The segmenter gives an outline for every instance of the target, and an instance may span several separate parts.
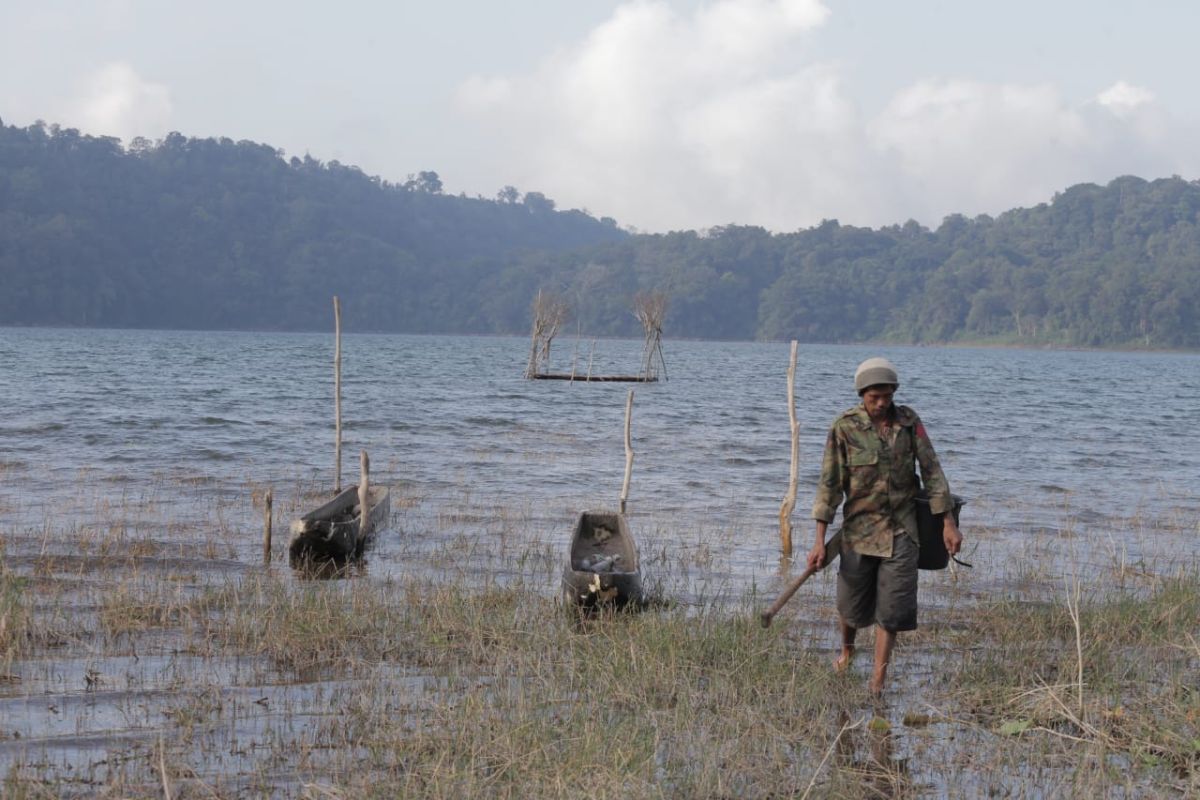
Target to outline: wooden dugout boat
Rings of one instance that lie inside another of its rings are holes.
[[[586,607],[601,605],[623,606],[642,603],[643,596],[639,557],[636,546],[623,514],[612,512],[588,511],[580,514],[572,536],[567,563],[563,573],[563,587],[564,599],[567,604]]]
[[[289,556],[291,563],[326,560],[344,561],[361,556],[369,539],[376,531],[386,528],[390,514],[390,493],[387,487],[371,485],[368,489],[368,515],[366,528],[362,530],[358,486],[352,486],[342,491],[329,502],[293,521],[290,526],[291,538],[289,546]]]

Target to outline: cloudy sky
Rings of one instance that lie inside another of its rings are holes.
[[[1200,177],[1200,94],[1192,86],[1200,67],[1200,4],[1154,0],[1008,0],[1004,3],[927,0],[397,0],[388,2],[97,0],[0,0],[0,119],[13,126],[45,120],[97,134],[158,139],[168,132],[263,141],[293,154],[340,161],[395,181],[420,170],[437,170],[449,191],[492,197],[503,185],[543,192],[564,208],[583,208],[646,232],[748,223],[788,232],[827,218],[873,227],[913,219],[935,226],[947,213],[985,214],[1044,201],[1071,184],[1123,175]]]

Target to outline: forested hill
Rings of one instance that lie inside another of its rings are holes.
[[[622,287],[656,282],[667,290],[672,303],[666,329],[680,335],[838,342],[870,340],[1200,348],[1200,183],[1174,178],[1151,181],[1122,176],[1103,187],[1087,183],[1069,188],[1044,205],[971,219],[951,214],[934,231],[911,222],[875,230],[840,225],[834,220],[797,233],[772,235],[758,228],[726,227],[700,235],[692,232],[642,237],[559,258],[553,277],[540,272],[541,282],[579,286]],[[583,330],[603,330],[605,317],[583,321]],[[519,275],[526,271],[518,263],[511,268]]]
[[[873,230],[830,222],[793,233],[773,234],[756,227],[730,226],[706,231],[630,236],[609,219],[598,220],[581,211],[561,212],[542,194],[503,190],[495,200],[445,195],[435,172],[422,172],[403,184],[391,184],[337,163],[284,157],[268,145],[170,135],[159,143],[135,140],[130,146],[53,127],[0,127],[0,324],[327,330],[330,295],[342,295],[348,330],[431,332],[526,332],[531,298],[540,287],[558,291],[575,307],[581,330],[591,334],[635,334],[629,299],[639,290],[662,289],[669,297],[667,336],[818,341],[982,342],[1200,348],[1200,184],[1177,178],[1148,181],[1133,177],[1071,187],[1043,205],[990,217],[949,216],[934,230],[912,222]]]
[[[420,172],[402,184],[391,184],[334,161],[323,163],[308,156],[288,159],[272,147],[254,142],[187,138],[175,132],[156,144],[138,138],[125,150],[115,138],[83,136],[76,130],[38,125],[23,128],[0,126],[0,324],[205,328],[328,329],[331,295],[343,295],[349,329],[414,331],[464,327],[457,317],[477,299],[475,259],[520,250],[552,251],[627,238],[612,219],[598,220],[580,211],[558,211],[546,196],[505,187],[495,200],[446,195],[436,172]]]

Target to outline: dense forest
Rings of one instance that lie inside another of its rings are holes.
[[[666,334],[702,338],[933,342],[966,341],[1101,346],[1200,348],[1200,181],[1128,178],[1071,187],[1044,204],[991,217],[949,216],[934,230],[912,222],[873,230],[831,221],[797,232],[773,233],[748,225],[650,235],[624,232],[614,220],[560,209],[545,195],[504,186],[494,199],[447,195],[436,172],[418,172],[402,183],[383,181],[348,165],[287,156],[265,144],[169,135],[159,142],[135,139],[130,144],[43,124],[22,128],[0,125],[0,324],[91,326],[326,330],[331,294],[343,297],[348,329],[415,332],[526,332],[530,302],[537,289],[555,290],[574,306],[581,330],[598,335],[636,333],[629,301],[638,290],[663,289],[670,299]]]

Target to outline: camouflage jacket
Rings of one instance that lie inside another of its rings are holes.
[[[903,529],[916,541],[918,536],[914,498],[921,486],[914,468],[918,462],[933,514],[943,513],[951,508],[951,493],[933,446],[916,412],[905,406],[892,406],[893,424],[899,426],[892,441],[878,434],[865,408],[861,404],[840,415],[832,424],[825,447],[821,473],[812,513],[814,519],[831,524],[844,497],[842,541],[862,555],[891,556],[893,534]]]

